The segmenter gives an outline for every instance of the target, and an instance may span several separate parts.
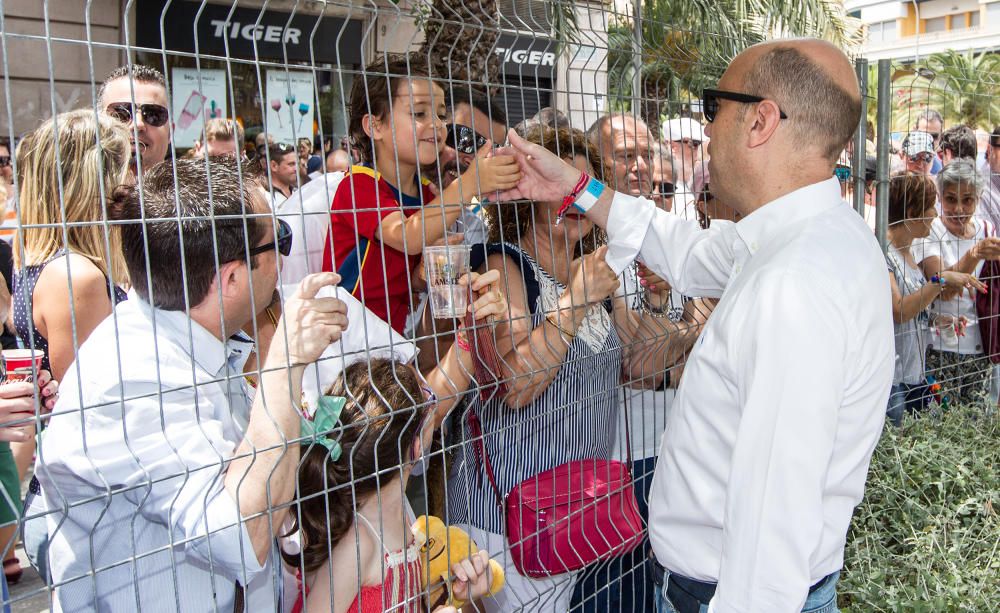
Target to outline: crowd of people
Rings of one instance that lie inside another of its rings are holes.
[[[995,131],[980,169],[968,127],[943,131],[939,115],[923,114],[901,145],[899,173],[889,181],[889,249],[883,256],[866,222],[844,203],[839,161],[860,119],[860,96],[852,67],[838,49],[817,40],[759,44],[737,56],[716,88],[703,91],[704,124],[691,117],[668,119],[656,135],[638,116],[613,112],[583,127],[551,108],[513,127],[491,92],[440,80],[415,57],[383,59],[353,80],[347,144],[273,141],[265,130],[248,143],[239,122],[214,117],[190,152],[171,152],[168,94],[163,76],[151,66],[127,65],[107,76],[95,106],[56,115],[11,146],[0,142],[0,173],[10,198],[0,237],[6,348],[29,348],[41,353],[28,381],[0,384],[0,531],[7,580],[18,580],[17,527],[30,562],[49,585],[55,611],[450,611],[764,611],[834,611],[846,535],[886,413],[896,423],[947,401],[996,405],[994,369],[976,301],[989,284],[978,276],[984,261],[1000,260],[1000,194],[986,177],[1000,175],[1000,127]],[[464,315],[436,318],[428,303],[427,246],[468,249],[468,271],[452,280],[469,301]],[[462,530],[478,547],[418,541],[421,511]],[[535,524],[515,525],[523,509],[508,503],[529,484],[540,490]],[[542,525],[547,505],[575,508],[566,525]],[[447,556],[441,576],[430,576],[431,558]],[[586,470],[604,489],[573,484]],[[34,474],[22,507],[20,481]],[[429,598],[443,580],[445,596]]]

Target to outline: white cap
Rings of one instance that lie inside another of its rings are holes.
[[[690,139],[703,142],[707,140],[702,125],[697,121],[691,118],[678,118],[665,121],[662,127],[663,138],[667,141],[679,141],[683,139]]]

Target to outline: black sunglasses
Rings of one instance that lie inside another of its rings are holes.
[[[925,151],[908,157],[911,163],[918,163],[916,162],[928,163],[933,162],[934,154]]]
[[[108,105],[106,111],[108,115],[124,123],[129,123],[133,121],[134,111],[137,107],[141,114],[143,122],[153,127],[161,127],[166,124],[169,118],[169,114],[167,108],[163,106],[155,104],[149,104],[133,105],[128,102],[116,102]]]
[[[719,110],[719,100],[728,100],[745,104],[750,104],[763,102],[767,98],[742,93],[723,90],[711,89],[704,89],[702,93],[703,113],[706,119],[709,123],[713,122]],[[788,119],[786,114],[779,107],[780,119]]]
[[[445,144],[459,152],[465,154],[474,154],[486,145],[488,139],[477,133],[470,127],[458,124],[451,124],[447,126],[447,133]]]
[[[252,257],[275,249],[275,247],[282,256],[289,256],[292,245],[293,234],[291,226],[285,221],[279,218],[277,221],[278,227],[277,236],[277,240],[257,247],[251,248],[248,253]]]
[[[666,198],[674,197],[675,193],[675,185],[670,182],[662,182],[654,184],[654,195]]]
[[[6,167],[10,165],[11,163],[11,157],[9,156],[0,156],[0,167]]]

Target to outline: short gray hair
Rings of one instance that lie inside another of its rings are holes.
[[[743,85],[745,93],[775,100],[788,114],[788,122],[798,143],[817,145],[826,159],[832,162],[837,159],[857,129],[861,116],[861,100],[858,95],[843,88],[828,74],[827,70],[794,47],[778,44],[765,51],[745,74]],[[740,111],[742,117],[746,112],[748,107],[743,106]]]
[[[659,159],[661,164],[669,168],[672,182],[677,178],[677,165],[669,145],[665,145],[662,141],[657,141],[650,147],[653,160]]]
[[[958,158],[942,168],[936,178],[939,195],[944,193],[946,187],[957,185],[973,186],[977,199],[982,195],[985,183],[981,175],[978,171],[973,160],[965,158]]]

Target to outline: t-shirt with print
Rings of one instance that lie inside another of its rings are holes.
[[[338,187],[333,199],[331,211],[330,239],[326,244],[323,260],[323,271],[335,271],[342,276],[340,285],[399,333],[403,332],[410,306],[410,274],[420,259],[419,255],[408,255],[378,241],[376,236],[382,220],[393,213],[401,212],[408,217],[418,212],[424,203],[435,197],[425,179],[421,186],[421,197],[407,196],[383,179],[378,172],[365,166],[353,166]]]
[[[963,292],[960,297],[947,301],[936,300],[930,307],[931,324],[931,347],[937,350],[969,355],[983,353],[977,313],[974,299],[969,297],[968,292]],[[987,222],[974,218],[975,232],[971,238],[960,238],[951,233],[938,217],[932,222],[930,234],[925,238],[914,241],[911,250],[915,260],[918,264],[931,257],[940,257],[942,270],[950,268],[978,242],[993,233],[992,224],[987,228]],[[959,337],[951,334],[941,334],[934,329],[933,323],[937,315],[949,315],[956,318],[963,316],[968,320],[964,336]],[[974,272],[977,276],[983,266],[981,261]]]

